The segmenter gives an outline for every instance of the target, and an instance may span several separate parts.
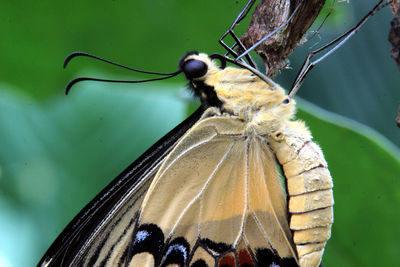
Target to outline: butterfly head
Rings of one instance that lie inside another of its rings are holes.
[[[274,125],[280,121],[289,119],[294,115],[295,104],[294,100],[288,98],[283,89],[277,84],[271,81],[267,83],[249,70],[244,68],[226,67],[223,63],[220,67],[215,60],[206,54],[194,52],[190,52],[181,59],[179,66],[189,81],[189,85],[195,95],[199,97],[202,103],[206,107],[214,106],[221,109],[221,111],[241,118],[245,120],[258,123],[258,119],[264,122],[267,120]]]

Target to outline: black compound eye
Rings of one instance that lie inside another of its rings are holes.
[[[183,70],[185,74],[188,79],[198,78],[206,74],[208,68],[206,64],[203,61],[197,60],[192,59],[184,63],[183,68]]]

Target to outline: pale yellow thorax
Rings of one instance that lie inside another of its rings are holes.
[[[209,60],[208,56],[203,53],[196,57],[208,63],[209,69],[204,79],[205,84],[213,86],[218,97],[223,103],[223,110],[230,114],[238,117],[256,129],[258,134],[263,135],[273,132],[279,129],[281,124],[291,119],[295,112],[295,100],[285,102],[288,98],[283,89],[271,80],[270,85],[248,70],[230,67],[220,70],[213,61]]]

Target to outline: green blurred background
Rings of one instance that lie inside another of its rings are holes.
[[[69,80],[80,75],[110,78],[137,79],[136,74],[89,59],[82,58],[73,60],[67,70],[62,70],[62,62],[67,54],[76,50],[88,52],[134,67],[152,71],[169,72],[176,70],[177,61],[186,51],[223,52],[217,42],[243,5],[245,1],[164,1],[148,1],[100,0],[93,3],[78,1],[4,1],[0,1],[0,266],[33,266],[64,227],[83,206],[113,178],[148,147],[188,115],[192,102],[184,89],[185,82],[183,77],[164,82],[135,85],[120,85],[90,82],[84,82],[75,86],[68,97],[64,96],[64,87]],[[399,160],[400,132],[394,122],[400,97],[400,73],[390,57],[390,46],[387,41],[391,11],[387,8],[367,22],[360,32],[333,55],[313,69],[299,92],[299,96],[326,110],[318,108],[306,101],[300,101],[299,117],[307,121],[317,141],[324,149],[335,183],[335,221],[332,238],[327,247],[324,260],[326,266],[394,266],[398,262],[399,242],[400,166]],[[304,58],[314,44],[313,49],[337,36],[355,24],[374,5],[375,0],[342,2],[316,37],[299,48],[291,58],[292,69],[283,71],[276,80],[286,88],[290,86]]]

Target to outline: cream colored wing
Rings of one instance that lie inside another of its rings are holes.
[[[250,266],[279,266],[297,266],[295,248],[288,222],[286,197],[277,173],[275,160],[265,140],[251,132],[246,132],[246,124],[237,118],[216,116],[201,120],[188,131],[168,156],[159,170],[144,199],[139,220],[139,227],[135,230],[134,243],[128,259],[131,266],[165,266],[172,263],[178,266],[219,266],[223,264],[230,266],[241,266],[246,263]]]

